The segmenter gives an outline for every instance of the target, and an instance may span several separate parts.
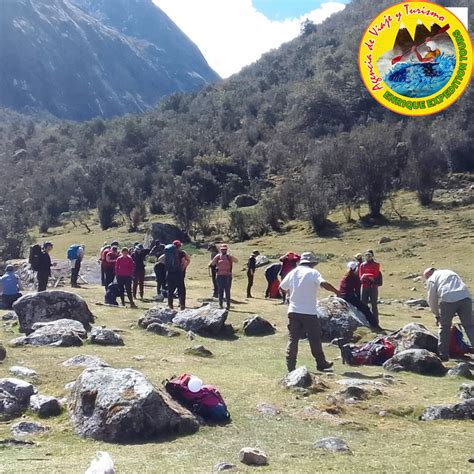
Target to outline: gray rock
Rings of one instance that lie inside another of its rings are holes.
[[[186,354],[205,358],[209,358],[213,357],[213,353],[202,345],[195,345],[187,349],[183,352]]]
[[[149,324],[147,327],[147,331],[152,332],[155,334],[167,337],[175,337],[180,335],[181,333],[180,332],[165,324],[160,324],[162,323],[154,322],[156,323]]]
[[[10,311],[2,315],[2,320],[5,321],[12,321],[18,318],[15,312],[14,311]]]
[[[427,300],[422,298],[417,298],[419,299],[412,299],[405,301],[405,305],[406,304],[409,306],[422,306],[420,307],[428,308],[429,306]]]
[[[460,389],[459,398],[464,399],[462,400],[474,399],[474,384],[461,384]]]
[[[10,373],[18,377],[35,377],[37,376],[37,372],[33,370],[26,367],[18,366],[12,366],[9,370]]]
[[[335,437],[329,437],[318,440],[313,447],[327,451],[336,452],[347,454],[352,454],[350,449],[347,443],[343,440],[339,438]]]
[[[49,427],[47,427],[37,422],[21,421],[11,426],[11,433],[15,436],[22,437],[24,436],[40,434],[49,431]]]
[[[438,342],[438,338],[423,325],[416,323],[409,323],[401,329],[386,337],[396,346],[395,354],[410,349],[424,349],[437,354]]]
[[[110,367],[107,363],[101,359],[95,356],[87,355],[77,355],[63,362],[62,365],[65,367],[88,367],[86,368],[95,367]]]
[[[380,244],[388,243],[392,241],[392,239],[391,238],[387,236],[382,236],[384,237],[380,238],[379,243]]]
[[[2,344],[0,342],[0,362],[4,360],[5,360],[6,356],[7,355],[6,350]]]
[[[41,395],[32,395],[30,398],[30,409],[41,418],[45,418],[49,417],[58,416],[61,412],[61,406],[57,398],[51,396]]]
[[[69,392],[73,389],[74,386],[76,381],[71,381],[73,382],[70,382],[66,384],[65,383],[64,389]]]
[[[356,329],[360,327],[368,327],[369,324],[364,315],[354,307],[341,298],[334,297],[318,300],[318,316],[320,321],[322,333],[322,338],[323,342],[330,342],[336,338],[343,338],[348,341],[352,339],[353,334]]]
[[[28,407],[30,397],[36,392],[36,388],[31,384],[22,380],[13,378],[0,379],[0,420],[7,420],[20,415],[25,412]]]
[[[108,442],[121,442],[147,439],[160,435],[167,435],[188,434],[197,431],[199,427],[197,419],[187,410],[175,402],[171,398],[163,389],[154,387],[140,372],[131,369],[91,368],[85,370],[78,378],[69,397],[69,413],[75,431],[78,435]]]
[[[365,386],[355,385],[348,385],[342,390],[338,392],[339,396],[346,400],[351,399],[359,401],[362,400],[366,400],[371,398],[382,394],[382,391],[378,388],[369,385]]]
[[[251,318],[244,321],[243,326],[243,331],[246,336],[261,336],[272,335],[275,333],[275,329],[273,325],[269,322],[260,316],[256,315]]]
[[[173,324],[187,331],[191,331],[200,335],[209,336],[218,336],[225,332],[225,324],[228,314],[228,310],[213,308],[209,305],[207,305],[197,309],[190,309],[182,311],[175,316],[173,320]]]
[[[264,416],[273,417],[277,416],[280,412],[280,411],[277,407],[272,404],[268,403],[261,403],[256,406],[257,411]]]
[[[89,338],[91,344],[94,344],[108,346],[120,346],[124,345],[122,336],[118,334],[111,329],[98,327],[94,327],[91,332]]]
[[[307,388],[311,386],[312,382],[312,378],[309,372],[306,367],[302,366],[286,374],[281,383],[288,388]]]
[[[424,375],[436,375],[438,376],[445,375],[446,369],[443,365],[441,360],[433,353],[425,349],[410,349],[397,354],[383,364],[383,368],[389,371],[397,372],[402,371],[409,371]]]
[[[220,472],[225,471],[232,470],[236,468],[236,465],[234,464],[229,463],[225,462],[221,462],[221,463],[216,464],[213,469],[214,472]]]
[[[14,303],[13,308],[18,317],[21,332],[28,334],[34,331],[33,324],[40,322],[48,322],[67,319],[79,321],[86,330],[90,330],[90,325],[94,320],[94,316],[90,311],[85,300],[76,294],[62,291],[46,291],[26,295],[22,297]]]
[[[461,403],[453,405],[445,405],[431,406],[426,408],[420,417],[420,419],[424,421],[439,420],[474,420],[474,398],[471,398]]]
[[[260,268],[269,264],[270,264],[270,261],[268,257],[264,255],[258,255],[256,258],[256,268]]]
[[[451,377],[463,377],[469,379],[471,379],[473,375],[470,369],[470,365],[469,364],[465,362],[460,362],[462,363],[459,363],[448,371],[447,375]],[[473,396],[474,398],[474,393]]]
[[[15,339],[9,343],[13,346],[22,346],[26,345],[43,346],[60,346],[64,347],[79,346],[83,344],[83,340],[87,337],[87,332],[80,322],[69,319],[62,319],[46,323],[34,323],[33,330],[29,335],[20,337]]]
[[[242,194],[237,196],[234,198],[234,203],[238,208],[247,207],[253,206],[257,204],[258,202],[255,198],[250,195],[246,194]]]
[[[145,313],[138,321],[139,326],[147,330],[148,325],[155,323],[167,324],[172,322],[174,318],[177,314],[177,311],[169,308],[152,308]]]
[[[243,463],[249,465],[254,465],[259,466],[268,464],[268,458],[264,452],[258,449],[249,447],[245,447],[240,450],[239,455],[239,460]]]

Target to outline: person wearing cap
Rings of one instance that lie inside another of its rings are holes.
[[[105,261],[105,251],[106,251],[110,250],[111,246],[106,242],[104,242],[102,247],[101,248],[99,253],[99,257],[98,261],[100,265],[101,271],[101,284],[102,286],[106,286],[106,282]]]
[[[226,299],[226,309],[230,310],[231,294],[232,274],[233,264],[238,262],[237,258],[231,255],[228,251],[228,247],[226,244],[222,244],[219,249],[219,253],[214,257],[210,263],[210,267],[215,267],[217,272],[218,297],[219,301],[219,306],[222,310],[223,306],[224,292]]]
[[[139,289],[140,294],[140,298],[143,299],[144,295],[144,285],[146,269],[146,264],[145,260],[147,256],[150,252],[150,249],[145,249],[143,244],[138,244],[135,249],[132,255],[133,260],[135,265],[133,285],[133,297],[136,298],[137,296],[137,290]]]
[[[0,284],[2,291],[2,309],[11,309],[14,302],[22,296],[21,292],[21,282],[18,276],[16,275],[14,265],[7,265],[5,269],[5,274],[0,277]]]
[[[50,253],[53,249],[53,245],[50,241],[43,243],[42,252],[39,259],[37,274],[38,288],[38,292],[46,291],[49,278],[51,275],[51,268],[53,265],[51,260]]]
[[[212,278],[213,290],[213,298],[217,298],[218,296],[217,275],[217,271],[216,267],[209,264],[210,274],[211,280]],[[219,251],[217,247],[216,243],[213,242],[208,245],[207,249],[210,254],[211,259],[211,263],[212,261],[216,255],[218,255]]]
[[[457,313],[472,346],[474,346],[474,319],[472,309],[472,297],[466,285],[458,274],[450,270],[439,270],[433,267],[429,267],[422,273],[427,282],[427,301],[432,312],[435,316],[439,331],[438,354],[441,360],[445,361],[449,360],[449,349],[452,321]]]
[[[381,329],[374,317],[369,307],[361,301],[360,297],[361,287],[361,283],[358,274],[358,265],[357,261],[351,261],[347,263],[347,271],[342,279],[341,279],[339,287],[339,297],[343,299],[355,307],[362,312],[371,326],[380,331]]]
[[[80,288],[77,282],[79,275],[82,262],[85,252],[85,245],[81,244],[77,250],[76,258],[72,260],[69,260],[71,271],[71,288]]]
[[[135,266],[132,258],[129,254],[129,250],[127,247],[123,247],[121,251],[121,255],[116,259],[115,264],[115,274],[118,286],[121,292],[126,293],[130,303],[130,308],[137,308],[134,302],[132,291],[132,284]]]
[[[251,291],[254,281],[254,277],[256,269],[256,257],[260,255],[260,253],[258,250],[254,250],[250,256],[247,263],[247,278],[248,282],[247,287],[247,298],[252,298]]]
[[[363,258],[361,253],[356,253],[353,258],[357,265],[357,272],[359,267],[363,262]]]
[[[317,370],[323,371],[332,367],[333,363],[327,361],[322,348],[321,333],[321,328],[317,313],[317,291],[321,287],[338,295],[338,290],[324,279],[319,272],[314,269],[318,262],[316,256],[311,252],[303,252],[299,261],[299,265],[284,278],[280,285],[280,289],[289,296],[288,321],[289,338],[286,356],[287,368],[289,372],[295,370],[296,366],[299,340],[307,335],[312,354],[316,361]]]
[[[111,245],[110,249],[104,251],[104,259],[105,279],[106,277],[105,284],[106,289],[113,281],[115,277],[115,265],[118,258],[120,256],[118,250],[118,244],[115,240]]]
[[[370,307],[374,318],[375,326],[379,326],[378,299],[379,290],[378,289],[383,283],[382,275],[379,263],[375,261],[373,250],[367,250],[365,253],[365,261],[358,266],[358,273],[361,283],[361,301],[367,306],[370,302]]]
[[[167,256],[168,246],[165,247],[165,253],[160,257],[159,261],[163,262],[165,265],[167,273],[168,299],[168,307],[173,309],[173,300],[175,291],[177,291],[181,310],[186,309],[186,295],[185,276],[186,270],[190,263],[190,257],[185,251],[181,249],[182,245],[181,241],[177,240],[173,240],[172,246],[174,249],[172,256],[171,262],[168,262]]]

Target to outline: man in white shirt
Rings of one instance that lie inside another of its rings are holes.
[[[312,354],[316,361],[317,370],[323,371],[332,367],[333,363],[327,361],[322,348],[321,339],[321,328],[317,314],[317,292],[320,287],[337,294],[338,290],[323,279],[320,273],[313,268],[319,262],[313,252],[303,252],[298,267],[288,273],[280,285],[280,289],[289,296],[288,321],[289,339],[286,359],[288,372],[295,370],[297,358],[299,340],[307,335]]]
[[[474,320],[472,312],[472,301],[471,296],[467,287],[460,277],[455,272],[448,270],[440,270],[430,267],[425,270],[423,275],[427,281],[427,299],[431,310],[435,316],[439,329],[439,336],[438,353],[441,360],[445,361],[449,360],[449,348],[451,329],[453,317],[457,314],[464,328],[472,346],[474,346]]]

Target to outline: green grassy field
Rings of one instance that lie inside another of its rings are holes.
[[[136,326],[137,319],[154,303],[138,302],[139,310],[119,309],[95,305],[103,300],[103,288],[91,286],[77,290],[88,302],[100,325],[123,330],[125,346],[117,348],[86,345],[81,348],[10,348],[5,362],[0,365],[0,377],[7,377],[9,366],[24,365],[38,371],[37,385],[41,393],[59,396],[65,395],[64,385],[77,377],[81,370],[64,368],[60,363],[79,353],[97,355],[115,367],[131,367],[142,372],[156,385],[172,375],[187,371],[220,388],[232,414],[232,423],[222,427],[202,427],[197,434],[176,439],[128,445],[107,444],[75,437],[66,413],[43,422],[52,428],[49,433],[34,438],[35,446],[26,448],[0,447],[0,473],[34,472],[83,473],[97,450],[110,451],[119,473],[210,472],[215,463],[223,461],[237,464],[239,473],[255,470],[238,462],[238,451],[245,446],[259,447],[267,453],[270,465],[257,469],[263,472],[363,472],[370,469],[380,472],[469,472],[472,468],[467,459],[474,456],[473,422],[421,422],[417,419],[423,408],[431,403],[456,402],[461,379],[425,377],[412,374],[395,374],[395,383],[386,387],[381,396],[352,405],[342,405],[336,414],[328,414],[327,396],[339,390],[335,381],[354,370],[340,364],[338,348],[324,345],[328,358],[335,361],[334,376],[322,375],[330,389],[323,393],[302,397],[279,387],[279,381],[285,372],[286,306],[263,298],[265,283],[262,270],[258,271],[252,300],[244,299],[246,280],[243,267],[252,249],[257,248],[265,255],[277,256],[289,250],[302,251],[311,250],[323,257],[318,269],[327,280],[337,285],[344,271],[345,263],[354,253],[373,248],[384,273],[383,300],[400,300],[424,296],[423,283],[404,278],[410,274],[419,273],[428,265],[453,269],[474,289],[472,268],[473,262],[474,209],[469,207],[421,209],[412,194],[404,194],[398,197],[398,205],[406,219],[387,226],[367,229],[343,223],[337,212],[330,218],[341,224],[341,237],[316,238],[303,223],[291,222],[282,234],[275,234],[256,240],[231,245],[231,250],[240,260],[234,271],[233,297],[235,301],[228,321],[239,329],[249,314],[260,314],[277,326],[277,334],[263,338],[247,338],[240,333],[234,342],[199,337],[192,343],[182,336],[168,339],[148,333]],[[67,247],[74,242],[85,242],[90,256],[105,241],[116,237],[123,242],[132,242],[140,238],[120,228],[102,233],[95,224],[91,234],[70,227],[54,229],[48,239],[55,243],[53,258],[64,258]],[[434,319],[429,311],[415,311],[402,304],[380,305],[382,327],[394,330],[409,322],[419,322],[434,330]],[[207,272],[208,254],[204,250],[194,253],[187,280],[190,306],[200,306],[198,298],[210,296],[210,283]],[[353,456],[324,454],[313,448],[314,441],[326,436],[340,436],[350,444]],[[195,343],[203,344],[214,353],[214,358],[205,359],[184,355],[184,349]],[[314,368],[307,343],[301,342],[298,365]],[[277,417],[264,417],[255,407],[264,402],[273,404],[281,410]],[[0,330],[0,341],[5,343],[16,336],[3,326]],[[380,367],[361,367],[359,372],[374,376],[383,372]],[[9,438],[11,423],[0,423],[0,439]],[[377,244],[382,236],[390,237],[391,243]],[[147,296],[155,295],[151,283],[146,289]],[[28,412],[24,419],[35,419]],[[133,356],[145,356],[137,361]]]

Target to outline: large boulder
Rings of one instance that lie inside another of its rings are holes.
[[[173,320],[173,324],[187,331],[191,331],[197,334],[211,336],[219,336],[225,331],[225,324],[228,314],[227,310],[215,308],[208,305],[206,305],[198,309],[189,309],[178,313]]]
[[[37,293],[29,294],[22,297],[14,303],[13,308],[18,316],[20,327],[20,331],[29,334],[34,331],[33,324],[40,322],[47,322],[56,321],[62,319],[68,319],[78,321],[83,325],[86,330],[90,330],[90,325],[94,320],[94,316],[90,311],[85,300],[76,294],[63,291],[45,291]]]
[[[175,240],[179,240],[184,243],[189,243],[191,240],[188,234],[184,232],[178,227],[174,225],[165,223],[158,223],[160,222],[151,224],[151,229],[147,233],[145,237],[144,242],[145,247],[150,248],[154,241],[158,240],[165,244],[173,242]]]
[[[243,331],[246,336],[260,336],[273,335],[275,332],[275,327],[269,322],[260,316],[256,315],[244,321],[243,326]]]
[[[172,322],[174,318],[177,314],[176,310],[168,308],[150,308],[138,321],[138,325],[146,330],[150,324],[158,323],[161,324],[168,324]]]
[[[410,323],[403,327],[403,328],[388,336],[388,338],[396,347],[395,354],[409,349],[424,349],[437,354],[438,338],[433,334],[423,325],[416,323]]]
[[[369,323],[361,312],[344,300],[337,297],[329,297],[318,301],[318,306],[317,311],[321,326],[323,342],[330,342],[336,338],[343,338],[347,340],[351,340],[354,332],[357,328],[365,326],[369,328]]]
[[[197,419],[188,411],[172,400],[164,390],[154,387],[140,372],[130,369],[96,368],[89,368],[84,371],[76,381],[70,395],[68,404],[71,420],[75,430],[78,435],[108,442],[122,442],[147,439],[154,436],[163,435],[190,434],[198,430],[199,425]]]
[[[459,398],[464,399],[462,400],[474,399],[474,384],[461,384],[460,389]]]
[[[119,346],[124,345],[122,336],[118,334],[109,328],[95,327],[91,331],[89,339],[91,344],[103,345],[112,346]]]
[[[424,421],[441,420],[474,420],[474,397],[461,403],[452,405],[444,405],[430,406],[426,408],[420,417],[420,419]]]
[[[33,330],[29,335],[16,338],[9,343],[14,347],[27,345],[40,346],[58,346],[65,347],[78,346],[82,345],[87,336],[86,330],[80,322],[69,319],[60,319],[60,320],[44,323],[34,323]]]
[[[440,376],[445,375],[446,369],[443,365],[441,360],[433,353],[425,349],[410,349],[398,353],[384,363],[383,368],[389,371],[397,372],[402,371],[409,371],[424,375],[433,375]]]
[[[25,412],[28,407],[30,398],[36,392],[36,388],[31,384],[22,380],[11,378],[0,379],[0,420],[7,420],[16,416],[18,416]]]

